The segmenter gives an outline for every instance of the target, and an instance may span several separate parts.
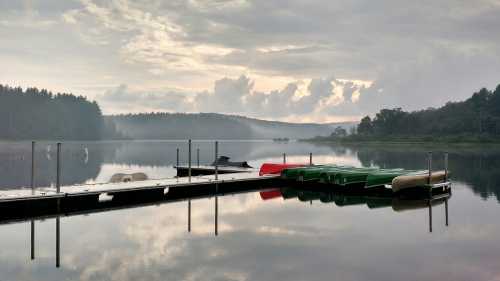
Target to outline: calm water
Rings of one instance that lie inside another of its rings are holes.
[[[219,236],[214,236],[214,198],[192,201],[192,232],[187,232],[187,201],[101,213],[60,218],[61,248],[61,266],[56,269],[56,223],[55,219],[36,221],[35,260],[30,259],[30,222],[0,225],[0,280],[312,280],[500,280],[500,204],[500,148],[463,148],[399,146],[373,147],[345,147],[294,143],[282,144],[263,141],[225,141],[220,144],[220,154],[230,156],[235,160],[247,160],[255,167],[266,161],[281,161],[283,151],[290,162],[308,161],[309,152],[313,153],[315,163],[330,163],[386,167],[425,168],[427,150],[435,151],[435,168],[443,166],[440,151],[449,150],[454,193],[448,202],[449,226],[445,226],[445,208],[443,203],[432,207],[432,232],[429,232],[429,210],[424,207],[405,210],[393,202],[378,208],[373,204],[325,203],[294,198],[263,200],[258,192],[219,197]],[[115,172],[145,172],[152,178],[168,177],[174,175],[175,149],[180,147],[182,163],[187,159],[187,145],[183,142],[150,142],[65,143],[63,147],[63,180],[64,184],[104,182]],[[28,186],[30,171],[30,143],[0,143],[0,186]],[[43,186],[51,185],[55,179],[54,144],[42,143],[37,146],[37,184]],[[200,147],[201,164],[213,161],[213,142],[194,142],[193,151]]]

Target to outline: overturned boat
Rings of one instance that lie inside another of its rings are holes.
[[[359,188],[366,189],[384,187],[390,188],[394,192],[400,192],[405,190],[441,188],[443,190],[447,188],[451,185],[448,180],[449,172],[446,170],[442,171],[420,170],[408,170],[399,168],[393,169],[383,169],[375,167],[358,167],[338,165],[316,165],[294,164],[272,164],[269,163],[262,165],[260,175],[271,174],[279,174],[281,178],[291,181],[304,182],[314,182],[320,184],[324,184],[335,187],[350,188]]]

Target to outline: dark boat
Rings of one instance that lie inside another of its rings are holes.
[[[253,168],[246,162],[248,161],[236,162],[229,161],[230,157],[224,156],[220,156],[217,160],[212,163],[212,166],[218,165],[219,166],[237,167],[246,168]]]

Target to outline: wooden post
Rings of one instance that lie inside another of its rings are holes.
[[[286,153],[283,153],[283,164],[286,164]]]
[[[197,148],[197,165],[199,168],[200,164],[200,150],[201,149]]]
[[[313,165],[312,158],[312,153],[310,153],[309,156],[309,164],[312,165]]]

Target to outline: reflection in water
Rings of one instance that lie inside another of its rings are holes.
[[[421,209],[428,208],[429,222],[429,232],[432,232],[432,208],[444,202],[445,210],[446,226],[448,226],[448,201],[451,194],[447,193],[424,199],[405,199],[398,197],[389,196],[359,195],[353,195],[342,193],[327,191],[318,191],[293,187],[285,187],[278,189],[267,189],[259,192],[260,198],[264,201],[281,198],[287,200],[295,198],[302,202],[312,204],[313,201],[318,200],[322,203],[326,204],[335,203],[336,206],[343,207],[362,205],[366,205],[370,209],[376,209],[390,207],[396,212],[411,211]],[[60,217],[58,214],[55,219],[55,264],[56,268],[60,268],[61,254],[61,226]],[[219,215],[219,198],[218,187],[216,184],[214,195],[208,195],[208,198],[214,198],[214,234],[218,237]],[[35,221],[31,219],[30,223],[31,227],[30,240],[31,260],[35,260]],[[186,199],[188,206],[187,219],[188,225],[187,231],[191,234],[192,210],[191,198]],[[228,195],[222,195],[227,197]]]
[[[433,202],[413,202],[396,199],[361,197],[330,193],[319,194],[304,190],[280,190],[280,199],[262,200],[258,193],[213,196],[207,198],[65,217],[63,221],[59,219],[32,220],[0,226],[0,280],[9,280],[297,280],[493,280],[499,279],[500,241],[500,226],[497,222],[500,205],[496,199],[500,198],[500,148],[468,148],[396,146],[387,147],[331,146],[291,142],[286,144],[267,142],[221,142],[221,154],[257,167],[264,161],[282,162],[282,153],[287,154],[287,162],[308,162],[311,151],[314,163],[334,163],[350,165],[373,165],[389,168],[421,169],[426,167],[427,151],[434,151],[436,155],[448,150],[454,198]],[[146,171],[154,177],[166,177],[174,174],[172,167],[176,160],[176,148],[180,149],[181,164],[187,161],[187,142],[105,142],[101,143],[63,143],[63,183],[106,181],[111,174],[126,170],[132,172]],[[0,186],[30,186],[31,143],[0,143]],[[37,168],[35,180],[36,186],[52,184],[55,180],[55,144],[40,143],[34,158]],[[213,162],[213,142],[194,142],[193,149],[200,149],[200,164]],[[434,169],[441,169],[444,163],[441,157],[434,157]]]
[[[333,203],[340,207],[361,205],[365,205],[370,209],[374,209],[390,207],[397,212],[421,209],[428,209],[429,227],[429,232],[432,232],[432,207],[443,204],[444,202],[445,221],[445,225],[448,226],[448,203],[451,193],[442,194],[428,198],[419,198],[421,199],[395,197],[390,194],[384,196],[364,195],[357,195],[347,194],[329,191],[325,191],[303,190],[295,188],[282,188],[280,189],[269,190],[260,192],[260,195],[263,200],[275,199],[281,197],[285,200],[295,198],[302,202],[312,204],[313,201],[318,200],[324,204]]]

